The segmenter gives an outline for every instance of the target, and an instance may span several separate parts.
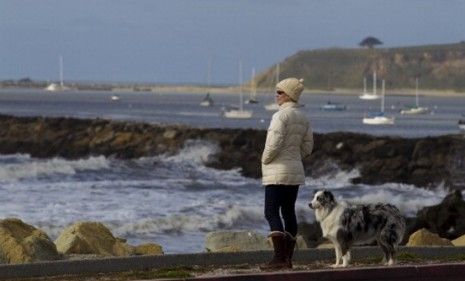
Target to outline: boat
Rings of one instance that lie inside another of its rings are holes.
[[[211,97],[209,92],[207,92],[206,95],[202,101],[200,102],[200,106],[207,107],[213,106],[214,104],[214,102],[212,98]],[[210,60],[208,64],[207,81],[207,85],[208,89],[210,89],[211,81],[211,64]]]
[[[68,90],[70,89],[64,85],[63,76],[63,57],[61,56],[59,56],[59,70],[60,82],[59,84],[55,83],[52,83],[48,85],[45,89],[47,91],[52,92],[56,92]]]
[[[254,104],[258,103],[258,100],[256,99],[257,93],[257,89],[255,79],[255,70],[253,67],[252,71],[251,86],[250,97],[244,102],[247,104]]]
[[[465,119],[461,119],[458,121],[458,125],[459,129],[465,131]]]
[[[327,111],[343,111],[347,109],[346,105],[341,104],[328,101],[328,102],[320,107],[320,110]]]
[[[363,94],[359,96],[360,99],[365,100],[375,100],[380,98],[379,94],[378,96],[377,93],[377,88],[376,83],[377,79],[376,76],[376,72],[373,72],[373,93],[371,93],[367,92],[366,87],[366,78],[364,78],[364,89],[362,93]]]
[[[395,123],[395,119],[396,118],[392,117],[385,116],[384,110],[385,104],[385,82],[386,81],[382,80],[382,84],[381,105],[381,111],[379,112],[370,113],[366,116],[363,119],[363,124],[372,125],[392,125]]]
[[[222,115],[226,118],[237,119],[248,119],[252,117],[253,113],[252,111],[246,110],[243,109],[243,101],[242,80],[242,62],[240,62],[239,65],[239,85],[240,89],[239,98],[239,108],[237,109],[233,109],[225,110]]]
[[[112,101],[119,101],[120,99],[119,95],[112,95],[111,98]]]
[[[275,111],[279,110],[279,106],[276,102],[274,103],[270,103],[265,105],[264,108],[268,111]]]
[[[418,85],[418,78],[416,79],[415,98],[415,105],[413,106],[409,106],[409,108],[403,110],[402,109],[400,113],[403,114],[424,114],[429,113],[429,108],[427,107],[420,107],[419,104]]]
[[[200,106],[209,107],[209,106],[213,106],[214,104],[214,102],[209,93],[208,92],[202,101],[201,100]]]

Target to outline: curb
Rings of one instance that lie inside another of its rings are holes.
[[[321,270],[298,272],[284,272],[264,273],[237,275],[211,277],[186,279],[169,279],[172,280],[185,280],[208,281],[213,281],[217,280],[222,281],[286,281],[290,280],[297,281],[306,281],[310,280],[327,281],[391,281],[445,281],[460,281],[464,280],[465,268],[465,264],[437,264],[435,265],[403,266],[399,266],[363,268],[355,268],[337,269]]]
[[[267,262],[272,255],[271,251],[256,251],[254,252],[218,253],[174,254],[159,256],[139,256],[95,259],[81,260],[68,260],[52,261],[24,264],[0,265],[0,279],[11,278],[37,277],[67,275],[73,275],[91,273],[101,273],[118,272],[134,270],[142,270],[177,267],[182,266],[217,266],[247,264],[259,264]],[[427,259],[437,259],[464,256],[465,251],[465,247],[400,247],[399,252],[413,255]],[[307,263],[317,261],[326,261],[330,263],[334,261],[334,249],[307,249],[295,251],[295,263]],[[382,258],[381,250],[377,247],[356,247],[352,249],[352,257],[354,261],[361,258]]]

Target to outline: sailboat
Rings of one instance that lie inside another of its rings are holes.
[[[458,126],[460,130],[465,131],[465,119],[460,119],[458,122]]]
[[[210,61],[208,65],[207,80],[207,90],[208,88],[206,95],[202,101],[200,102],[200,106],[209,107],[214,105],[214,102],[210,95],[210,94],[208,91],[210,90],[211,78],[211,63]]]
[[[366,78],[364,78],[364,91],[363,89],[362,95],[359,96],[360,99],[367,100],[375,100],[380,98],[379,94],[378,96],[377,93],[377,87],[376,83],[377,79],[376,76],[376,72],[373,72],[373,93],[368,93],[366,89]]]
[[[55,92],[67,90],[69,90],[69,88],[65,86],[64,87],[63,74],[63,58],[60,54],[59,59],[59,70],[60,82],[59,84],[53,83],[49,84],[45,89],[46,91]]]
[[[253,112],[251,111],[247,111],[243,109],[243,97],[242,82],[243,84],[242,77],[242,63],[240,60],[239,65],[239,85],[240,89],[239,98],[239,108],[237,109],[232,109],[224,111],[223,115],[225,118],[244,119],[248,119],[252,117]]]
[[[255,78],[255,68],[252,69],[251,87],[250,95],[249,99],[244,102],[247,104],[254,104],[258,103],[258,102],[256,98],[257,94],[257,90]]]
[[[413,106],[411,106],[407,109],[401,110],[400,114],[425,114],[429,112],[429,108],[425,107],[421,107],[420,108],[419,103],[418,86],[419,82],[418,83],[418,77],[416,80],[415,97],[415,105]]]
[[[347,109],[346,105],[338,103],[331,102],[329,99],[326,104],[322,105],[320,108],[320,110],[327,111],[343,111]]]
[[[372,125],[393,125],[395,120],[394,117],[388,117],[384,115],[385,99],[385,80],[382,80],[382,84],[381,105],[381,111],[379,112],[371,113],[363,118],[363,124]]]
[[[273,100],[272,102],[265,105],[264,104],[264,108],[268,111],[277,111],[279,108],[279,106],[274,99]],[[276,66],[276,83],[278,83],[280,78],[280,66],[279,62]],[[274,91],[273,92],[273,96],[274,98]],[[274,90],[274,85],[273,84],[273,88]]]

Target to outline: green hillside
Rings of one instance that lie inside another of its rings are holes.
[[[307,89],[313,89],[332,90],[336,88],[359,89],[363,88],[363,77],[367,77],[367,86],[372,87],[372,73],[376,70],[379,81],[385,78],[387,87],[393,89],[413,88],[415,84],[415,78],[419,76],[421,88],[425,89],[465,91],[465,41],[457,44],[420,46],[397,48],[381,48],[367,49],[363,48],[351,49],[338,48],[300,51],[279,63],[281,79],[287,77],[300,77],[305,79],[305,85]],[[260,87],[269,87],[275,84],[276,74],[276,64],[257,76],[257,82]]]

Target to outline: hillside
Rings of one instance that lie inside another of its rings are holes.
[[[420,88],[435,90],[451,90],[461,92],[465,91],[465,42],[454,44],[420,46],[397,48],[381,48],[367,49],[363,48],[351,49],[336,48],[300,51],[280,62],[280,78],[293,76],[305,78],[306,89],[313,89],[332,90],[337,88],[358,89],[363,88],[363,77],[367,77],[367,87],[372,87],[372,75],[373,71],[377,72],[379,80],[386,79],[386,88],[397,89],[413,88],[415,84],[415,77],[420,77]],[[275,83],[276,71],[276,64],[257,77],[257,82],[260,87],[269,87]]]

